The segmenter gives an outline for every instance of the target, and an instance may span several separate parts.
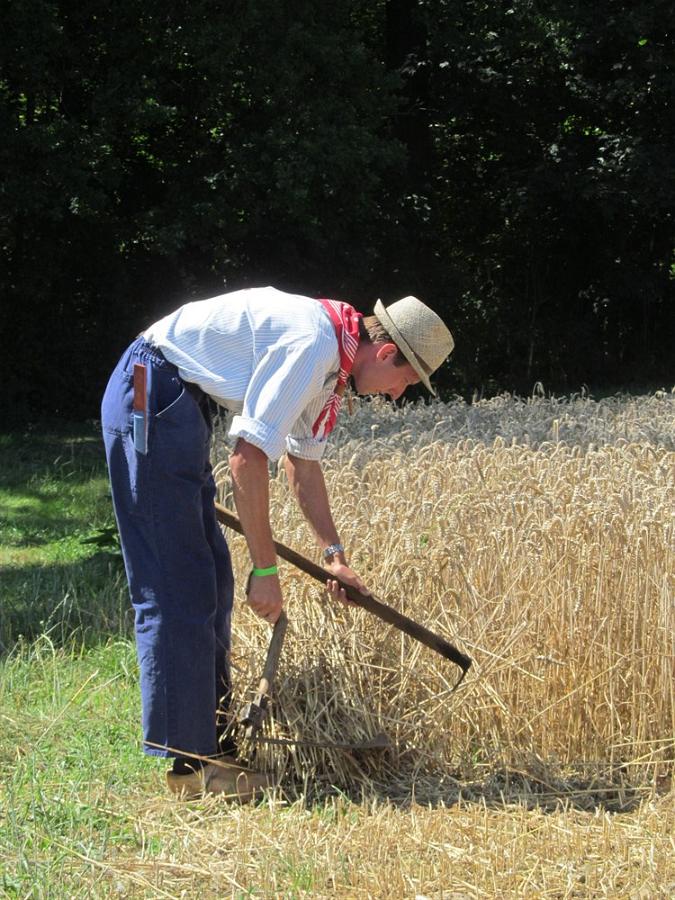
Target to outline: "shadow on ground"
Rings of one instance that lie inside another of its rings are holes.
[[[69,563],[38,564],[6,567],[0,574],[0,654],[7,654],[19,640],[30,641],[46,633],[57,646],[77,641],[88,645],[103,636],[107,637],[131,633],[133,620],[121,558],[107,552],[98,552],[88,558]]]
[[[562,809],[590,813],[601,811],[622,814],[630,813],[637,809],[644,800],[655,795],[666,795],[672,788],[672,775],[663,775],[656,781],[652,778],[640,782],[609,773],[604,766],[604,772],[597,775],[587,773],[567,778],[551,773],[549,778],[543,780],[528,773],[510,771],[506,769],[496,770],[480,780],[448,775],[430,775],[417,778],[402,777],[390,784],[373,782],[366,791],[362,784],[357,790],[341,790],[316,784],[307,795],[307,785],[297,785],[298,792],[294,800],[303,796],[309,809],[335,796],[342,796],[354,803],[372,803],[374,798],[400,809],[409,809],[415,806],[430,808],[450,808],[461,802],[481,805],[489,810],[500,810],[513,806],[553,813]]]

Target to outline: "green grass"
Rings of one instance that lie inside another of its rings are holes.
[[[31,639],[47,632],[57,644],[64,644],[77,635],[82,640],[97,640],[99,635],[125,632],[130,623],[121,561],[114,539],[114,521],[105,467],[102,442],[96,428],[85,426],[46,433],[35,431],[0,435],[0,609],[0,653],[9,650],[20,637]]]
[[[96,896],[91,885],[97,862],[122,845],[138,846],[133,821],[120,814],[120,797],[156,772],[139,751],[139,709],[135,650],[129,632],[131,619],[122,563],[111,535],[114,524],[101,437],[95,428],[84,426],[45,433],[33,431],[0,435],[0,705],[0,897]],[[72,860],[79,859],[88,875],[86,888],[82,881]]]
[[[0,565],[42,564],[71,562],[91,555],[91,550],[80,540],[109,521],[111,513],[102,444],[94,427],[66,429],[61,433],[24,432],[0,435],[0,504],[3,511],[0,523]]]
[[[97,864],[126,850],[138,851],[139,837],[132,817],[124,814],[126,798],[160,777],[159,769],[139,753],[139,715],[135,651],[131,641],[122,640],[83,650],[56,648],[47,637],[30,644],[22,642],[0,666],[0,870],[0,897],[61,897],[96,896]]]

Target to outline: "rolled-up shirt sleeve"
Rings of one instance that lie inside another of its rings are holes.
[[[320,398],[325,395],[327,381],[331,374],[327,369],[334,354],[326,351],[321,343],[327,339],[315,337],[300,341],[296,340],[287,344],[277,344],[267,349],[256,362],[246,391],[241,412],[233,418],[229,434],[233,441],[241,437],[260,449],[272,460],[276,460],[287,450],[287,439],[295,430],[295,422],[308,422],[307,414],[319,402],[319,412],[323,404]],[[307,442],[308,448],[295,455],[319,459],[324,449],[309,449],[309,443],[316,443],[304,424],[299,430],[298,438],[303,445]]]
[[[318,461],[322,458],[327,442],[325,437],[315,437],[312,428],[333,390],[329,389],[314,399],[305,407],[293,426],[290,433],[286,439],[286,448],[289,453],[299,458]]]

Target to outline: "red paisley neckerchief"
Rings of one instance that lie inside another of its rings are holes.
[[[338,343],[339,357],[339,370],[336,387],[315,422],[312,429],[313,435],[317,436],[323,427],[323,440],[327,437],[335,425],[340,408],[347,381],[351,372],[354,360],[359,343],[359,321],[363,316],[350,305],[343,302],[326,299],[318,300],[328,313],[335,330]]]

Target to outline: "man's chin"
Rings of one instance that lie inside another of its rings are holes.
[[[351,392],[356,395],[361,397],[368,396],[367,393],[360,391],[357,385],[353,376],[349,376],[348,382],[348,386]]]

